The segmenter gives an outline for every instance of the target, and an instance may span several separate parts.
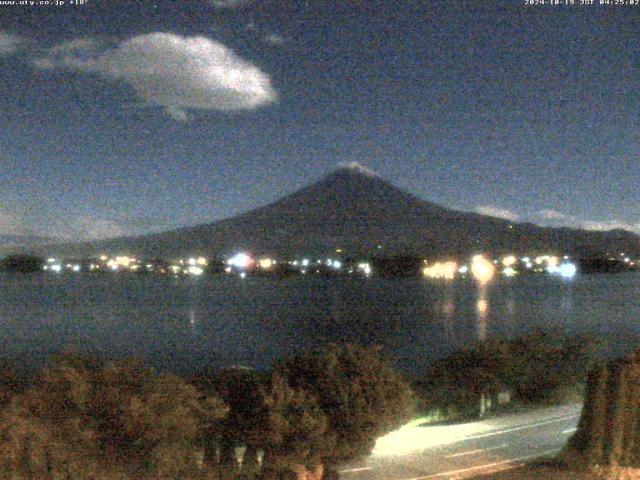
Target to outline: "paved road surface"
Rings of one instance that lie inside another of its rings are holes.
[[[422,426],[410,424],[378,440],[373,454],[364,461],[348,465],[340,469],[342,480],[441,480],[466,478],[515,467],[535,458],[555,455],[575,430],[580,415],[581,403],[567,406],[538,409],[522,414],[513,414],[476,422],[446,426]]]

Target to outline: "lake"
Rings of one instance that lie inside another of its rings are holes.
[[[69,349],[111,357],[138,356],[159,368],[184,373],[213,366],[242,365],[264,369],[276,358],[333,342],[381,345],[396,361],[399,368],[411,372],[420,372],[434,359],[475,340],[502,336],[515,337],[533,328],[558,328],[569,334],[593,334],[603,338],[609,354],[625,353],[640,346],[640,274],[632,273],[609,275],[579,275],[572,280],[536,275],[498,279],[481,290],[470,279],[448,283],[417,279],[295,277],[284,279],[250,277],[243,279],[229,275],[209,277],[170,277],[119,275],[0,275],[0,355],[16,359],[23,368],[39,367],[49,353]]]

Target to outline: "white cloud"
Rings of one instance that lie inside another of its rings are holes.
[[[599,231],[605,231],[617,229],[621,229],[640,234],[640,223],[632,223],[621,221],[616,219],[608,220],[589,220],[581,219],[573,215],[567,214],[554,210],[547,209],[541,211],[535,216],[538,223],[549,226],[557,227],[561,226],[579,229]]]
[[[588,220],[581,223],[581,228],[589,230],[605,231],[609,230],[620,229],[630,231],[640,235],[640,223],[635,223],[635,224],[624,222],[615,219],[610,221],[594,221]]]
[[[172,117],[182,121],[187,120],[187,111],[191,109],[229,111],[254,109],[277,100],[277,94],[271,84],[269,76],[222,44],[204,37],[184,37],[167,33],[153,33],[133,37],[114,46],[89,38],[76,39],[51,48],[46,56],[34,60],[33,64],[40,68],[64,68],[98,74],[108,79],[125,81],[145,103],[163,107]]]
[[[274,33],[264,37],[264,42],[270,45],[275,46],[279,46],[284,44],[285,42],[285,38],[278,34]]]
[[[369,168],[355,161],[350,162],[340,162],[338,167],[343,168],[350,169],[368,176],[380,176],[376,172]]]
[[[480,214],[490,216],[507,220],[512,221],[519,221],[520,216],[514,212],[510,210],[489,205],[484,205],[476,207],[475,211]]]
[[[539,212],[539,214],[543,219],[554,220],[576,220],[572,216],[564,214],[555,210],[550,209],[546,209]]]
[[[217,8],[227,9],[242,8],[247,6],[253,2],[253,0],[210,0],[210,4]]]
[[[11,55],[15,53],[20,49],[22,42],[22,38],[16,35],[4,32],[0,32],[0,57],[5,56]]]

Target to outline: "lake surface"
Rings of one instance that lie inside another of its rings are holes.
[[[212,366],[237,365],[265,368],[276,358],[333,342],[381,345],[405,371],[420,372],[434,359],[475,340],[501,336],[515,337],[533,328],[558,328],[570,334],[591,334],[603,337],[608,353],[619,354],[640,347],[640,273],[609,275],[580,275],[570,281],[544,276],[525,276],[499,279],[481,290],[469,279],[444,284],[421,279],[345,278],[300,277],[287,279],[245,278],[230,276],[191,278],[115,275],[0,275],[0,356],[18,359],[25,368],[38,367],[51,352],[68,349],[111,357],[139,356],[157,367],[183,373]]]

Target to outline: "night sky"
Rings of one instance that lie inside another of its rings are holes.
[[[414,195],[449,207],[542,224],[640,230],[640,6],[553,6],[527,6],[524,1],[263,1],[223,0],[136,2],[89,0],[83,7],[69,4],[62,6],[0,6],[0,234],[26,234],[82,239],[154,232],[221,219],[267,203],[320,178],[345,163],[358,162]]]

